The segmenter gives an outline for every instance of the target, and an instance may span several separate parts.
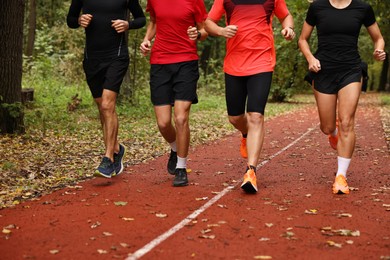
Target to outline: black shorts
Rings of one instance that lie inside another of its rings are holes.
[[[101,98],[104,88],[119,93],[122,82],[128,68],[129,64],[129,56],[119,56],[121,57],[109,58],[92,58],[84,59],[83,63],[83,67],[86,77],[87,83],[89,87],[92,94],[93,98]]]
[[[174,105],[175,100],[188,101],[192,102],[192,104],[198,103],[197,92],[197,84],[199,77],[199,71],[198,60],[192,60],[194,61],[189,61],[170,64],[151,64],[150,79],[151,101],[154,106],[165,105]]]
[[[264,115],[265,108],[270,90],[271,85],[272,81],[272,76],[273,72],[265,72],[257,74],[248,76],[233,76],[225,73],[225,85],[227,110],[229,116],[236,116],[241,115],[245,113],[245,103],[246,105],[246,112],[256,112],[260,113]]]
[[[348,85],[354,82],[361,82],[362,78],[362,69],[359,65],[355,67],[338,70],[320,70],[318,73],[310,72],[306,75],[305,80],[314,85],[314,89],[321,93],[326,94],[337,94],[339,90]]]

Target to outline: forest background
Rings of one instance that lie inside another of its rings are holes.
[[[51,0],[4,0],[1,8],[19,1],[23,15],[12,19],[21,18],[23,43],[20,52],[23,56],[21,83],[22,91],[21,102],[16,102],[18,108],[15,115],[22,118],[18,134],[4,134],[0,136],[0,208],[17,204],[22,200],[36,198],[47,192],[91,178],[97,164],[103,151],[97,110],[85,81],[82,64],[85,39],[83,28],[74,30],[67,27],[66,18],[71,1]],[[146,28],[128,31],[130,65],[119,96],[118,113],[120,120],[120,129],[119,138],[128,148],[128,164],[139,163],[167,153],[167,146],[158,133],[149,96],[149,60],[141,55],[139,48],[145,33]],[[206,41],[198,43],[201,77],[199,81],[199,97],[200,103],[192,108],[191,121],[192,134],[191,141],[193,145],[216,139],[235,131],[227,122],[224,95],[224,86],[222,66],[225,52],[225,38],[209,37]],[[273,22],[277,60],[270,96],[270,102],[267,106],[267,117],[294,110],[313,102],[310,86],[302,80],[307,70],[307,64],[297,45],[297,39],[291,42],[285,41],[280,34],[281,28],[276,17]],[[382,63],[373,61],[372,55],[374,48],[366,29],[362,28],[359,43],[361,57],[369,66],[369,91],[385,93],[390,91],[390,76],[388,59]],[[386,42],[390,44],[390,0],[365,0],[373,6],[381,30]],[[285,0],[294,18],[296,35],[299,36],[309,3],[307,0]],[[390,106],[390,98],[388,94],[381,94],[380,98],[385,106]],[[13,106],[1,101],[8,97],[1,97],[0,101],[2,108],[12,110]],[[315,31],[310,43],[313,51],[316,49],[316,36]],[[211,8],[213,0],[205,0],[207,11]],[[145,11],[146,0],[140,0],[141,5]],[[8,85],[1,85],[2,89]]]

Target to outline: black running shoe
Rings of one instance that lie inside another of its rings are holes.
[[[119,146],[119,150],[118,154],[114,153],[114,163],[115,171],[112,176],[115,176],[121,174],[124,169],[123,160],[124,157],[126,152],[126,148],[121,143]]]
[[[114,164],[108,157],[103,157],[102,161],[101,162],[94,175],[98,177],[100,177],[111,178],[113,173],[115,173],[115,169]]]
[[[173,182],[173,186],[178,187],[182,186],[186,186],[188,185],[188,181],[186,169],[184,168],[177,168],[175,171],[175,176]]]
[[[167,169],[170,174],[175,175],[175,171],[177,162],[177,152],[175,152],[172,150],[171,150],[169,158],[167,165]]]

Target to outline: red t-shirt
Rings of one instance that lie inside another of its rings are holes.
[[[156,22],[156,33],[155,40],[152,47],[150,61],[151,64],[168,64],[194,60],[198,60],[196,41],[190,40],[187,33],[188,26],[196,26],[196,22],[202,22],[206,19],[207,15],[206,9],[203,0],[148,0],[146,11],[150,13],[150,16],[154,17]]]
[[[224,71],[228,74],[235,76],[245,76],[252,75],[264,72],[270,72],[274,70],[276,60],[272,24],[272,18],[275,14],[279,19],[285,18],[289,13],[286,5],[285,0],[233,0],[215,0],[215,1],[207,17],[216,22],[220,20],[223,14],[228,25],[238,25],[238,30],[235,36],[231,39],[227,39],[226,54],[224,62]]]

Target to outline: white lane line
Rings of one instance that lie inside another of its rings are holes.
[[[184,219],[173,227],[150,242],[126,258],[126,260],[135,260],[140,258],[149,252],[155,247],[161,243],[181,229],[190,222],[192,221],[216,202],[225,195],[232,189],[239,184],[238,181],[235,185],[226,187],[225,189],[220,192],[205,204]],[[282,153],[301,140],[307,135],[317,127],[312,127],[314,128],[309,128],[307,132],[302,135],[291,143],[274,154],[267,159],[258,164],[257,169],[263,166],[271,160]]]

